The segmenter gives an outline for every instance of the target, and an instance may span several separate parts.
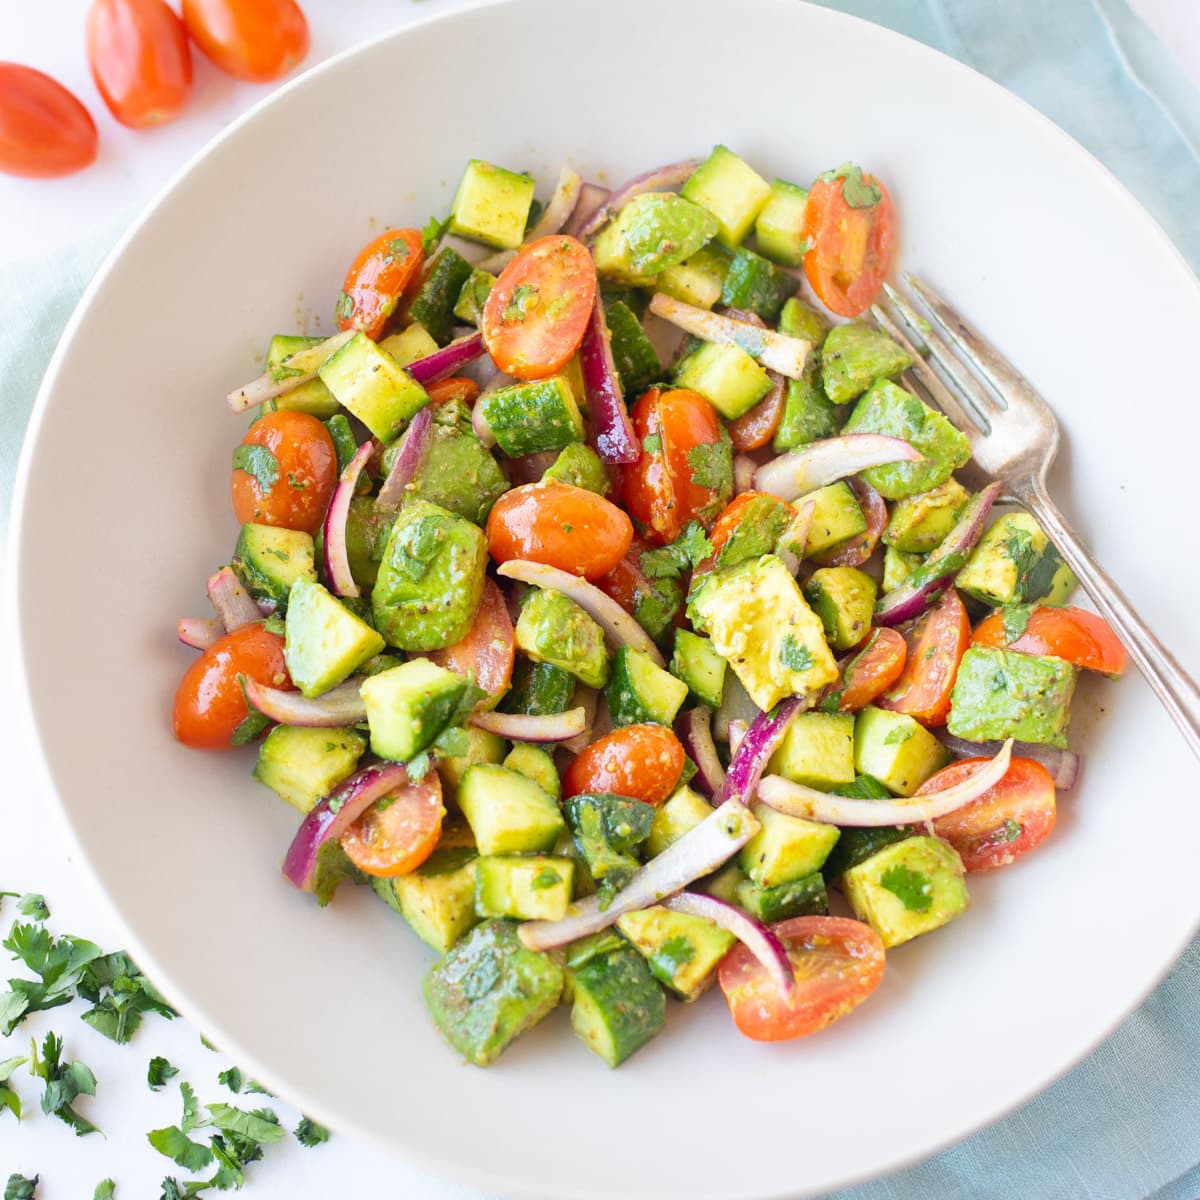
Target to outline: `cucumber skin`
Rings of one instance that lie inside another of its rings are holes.
[[[578,1036],[611,1067],[618,1066],[660,1032],[666,1025],[666,996],[640,954],[630,946],[591,958],[572,972],[575,1001],[572,1011],[572,1026]]]

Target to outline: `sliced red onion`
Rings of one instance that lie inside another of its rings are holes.
[[[753,459],[743,454],[738,454],[733,457],[733,488],[735,496],[751,490],[754,485],[754,478],[757,466]]]
[[[790,378],[800,379],[811,346],[807,341],[684,303],[662,293],[654,293],[649,306],[651,312],[688,333],[712,343],[738,346],[764,366]]]
[[[262,613],[258,605],[243,586],[231,566],[225,566],[208,579],[206,587],[208,597],[226,633],[261,619]]]
[[[318,853],[326,842],[340,838],[360,815],[376,800],[410,783],[404,764],[380,761],[360,771],[340,784],[308,813],[302,822],[287,852],[282,867],[283,876],[297,887],[306,891],[313,891],[318,865]],[[433,780],[437,780],[436,772],[429,772]],[[434,786],[423,781],[419,786]]]
[[[226,631],[222,622],[216,618],[185,617],[177,620],[177,638],[182,644],[201,651],[206,650],[223,636]]]
[[[581,240],[585,236],[582,232],[583,228],[598,212],[602,212],[610,194],[609,189],[590,182],[585,182],[582,186],[574,211],[564,227],[564,232]]]
[[[1012,750],[1014,757],[1030,759],[1037,762],[1048,771],[1056,788],[1061,791],[1071,790],[1076,784],[1081,763],[1080,756],[1075,752],[1046,745],[1015,741]],[[995,741],[977,743],[953,736],[940,729],[937,734],[940,741],[958,758],[964,758],[995,755],[1002,747],[1002,743]]]
[[[346,541],[346,524],[350,506],[360,473],[375,449],[374,441],[368,440],[360,446],[343,471],[335,488],[327,510],[323,530],[323,546],[325,573],[329,581],[331,590],[336,596],[357,597],[360,593],[351,571]]]
[[[463,368],[483,355],[486,350],[481,332],[475,331],[453,341],[434,352],[408,365],[405,369],[418,384],[425,386],[456,374]]]
[[[728,742],[730,738],[730,728],[733,721],[738,720],[750,725],[757,719],[761,712],[732,671],[726,671],[721,703],[716,712],[713,724],[713,735],[717,740]]]
[[[683,891],[665,901],[665,907],[677,912],[707,919],[735,936],[763,966],[776,983],[784,997],[790,998],[796,985],[792,963],[782,942],[769,927],[742,909],[710,895]]]
[[[610,339],[599,289],[597,289],[592,313],[579,350],[580,365],[587,397],[589,418],[597,452],[602,461],[608,464],[634,463],[640,458],[640,451],[628,413],[612,353]]]
[[[540,743],[563,742],[585,732],[587,725],[587,711],[582,705],[560,713],[543,715],[502,713],[493,711],[473,713],[469,723],[478,728],[513,741]]]
[[[305,727],[334,727],[354,724],[367,720],[366,706],[360,695],[361,678],[352,678],[313,699],[303,697],[298,691],[287,691],[266,686],[246,676],[243,684],[248,702],[265,716],[280,724]]]
[[[869,559],[878,545],[888,519],[888,514],[884,500],[876,490],[858,477],[851,477],[847,482],[855,494],[867,523],[866,529],[861,533],[820,556],[817,561],[826,566],[845,567],[858,567]]]
[[[815,501],[808,497],[795,505],[796,515],[778,539],[775,548],[776,555],[783,561],[793,576],[797,575],[806,547],[815,511]]]
[[[637,871],[626,886],[613,897],[606,908],[601,909],[599,896],[592,896],[572,904],[566,917],[558,921],[530,921],[519,926],[519,937],[530,950],[544,950],[571,942],[612,925],[623,914],[657,904],[685,888],[688,884],[722,866],[750,840],[762,826],[740,802],[727,801],[698,825]]]
[[[771,756],[782,740],[794,718],[808,706],[806,698],[797,696],[784,699],[768,712],[760,712],[753,720],[740,744],[734,751],[726,777],[722,798],[748,803],[754,798],[755,790]]]
[[[541,451],[516,459],[507,460],[501,465],[513,485],[521,485],[535,483],[542,480],[546,472],[557,459],[559,451]]]
[[[1009,738],[991,761],[968,779],[938,791],[899,800],[864,800],[840,797],[792,782],[779,776],[767,776],[758,786],[757,798],[762,803],[786,815],[840,826],[871,827],[921,823],[934,820],[977,799],[1001,780],[1009,768],[1013,743]]]
[[[395,460],[376,497],[375,508],[390,512],[399,507],[404,498],[405,490],[418,470],[430,444],[432,428],[432,414],[430,406],[426,405],[415,414],[400,440]]]
[[[358,332],[351,329],[342,331],[316,345],[296,352],[249,383],[229,393],[226,398],[230,408],[235,412],[242,412],[269,399],[278,397],[315,378],[321,365]]]
[[[736,754],[738,749],[749,730],[749,724],[743,720],[735,719],[730,721],[729,728],[729,747],[731,756]]]
[[[647,655],[659,667],[665,666],[662,655],[653,641],[632,616],[606,594],[583,578],[544,564],[518,559],[499,565],[497,573],[501,576],[563,593],[582,607],[603,629],[611,650],[626,645]]]
[[[693,781],[700,790],[710,797],[717,795],[724,784],[725,774],[716,750],[711,731],[712,710],[703,706],[698,706],[683,714],[676,723],[676,730],[684,747],[697,769],[697,773]]]
[[[477,265],[478,269],[491,273],[498,276],[517,255],[518,251],[513,249],[502,249],[494,252],[483,259]]]
[[[579,174],[568,166],[563,165],[552,196],[532,230],[525,237],[524,244],[528,244],[541,238],[560,232],[574,211],[580,197],[583,182]]]
[[[875,623],[884,626],[894,626],[921,616],[944,592],[982,534],[991,508],[1005,486],[997,480],[971,498],[954,527],[938,547],[932,551],[918,570],[907,582],[883,596],[875,609]]]
[[[583,731],[562,742],[560,747],[571,754],[578,754],[594,740],[593,731],[599,705],[600,693],[595,689],[583,684],[577,684],[574,697],[575,704],[583,709],[585,725]]]
[[[905,440],[876,434],[849,434],[815,441],[795,450],[789,451],[758,468],[753,482],[756,489],[789,501],[868,468],[902,461],[915,462],[924,460],[919,452]]]
[[[611,195],[580,228],[576,236],[583,240],[592,236],[631,199],[646,192],[668,190],[681,186],[702,163],[702,159],[690,159],[654,168],[626,182]]]
[[[478,398],[472,410],[471,423],[473,431],[478,439],[486,448],[490,449],[496,445],[496,437],[486,419],[485,406],[479,403]],[[499,390],[498,388],[488,388],[480,396],[490,391]]]

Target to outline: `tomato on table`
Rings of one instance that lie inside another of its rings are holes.
[[[638,401],[631,416],[642,453],[638,461],[623,468],[622,489],[626,508],[646,529],[648,539],[660,545],[674,541],[687,523],[696,519],[708,528],[732,495],[732,459],[730,443],[714,407],[700,395],[687,389],[662,390],[652,387]]]
[[[217,67],[238,78],[252,82],[270,82],[284,75],[305,58],[309,48],[309,30],[304,14],[294,0],[182,0],[182,15],[189,34],[198,47]]]
[[[480,327],[486,348],[500,370],[521,380],[541,379],[556,373],[575,355],[581,343],[593,308],[598,280],[592,256],[579,240],[562,233],[541,238],[522,249],[500,274],[484,305]]]
[[[866,924],[848,918],[809,916],[784,921],[770,927],[786,948],[797,983],[790,1001],[761,963],[739,942],[721,962],[717,978],[737,1027],[742,1034],[757,1041],[780,1041],[798,1038],[817,1031],[849,1013],[873,992],[884,976],[885,952],[881,937]]]
[[[1002,779],[976,800],[934,821],[934,831],[957,849],[967,871],[976,872],[1010,865],[1016,858],[1039,845],[1054,829],[1056,818],[1056,792],[1052,777],[1042,765],[1030,759],[1014,757]],[[954,762],[931,777],[915,792],[918,796],[963,783],[989,762],[989,758],[979,757]]]
[[[903,636],[893,628],[878,628],[873,630],[866,643],[847,663],[838,684],[831,685],[822,699],[820,707],[833,711],[856,712],[870,705],[899,679],[904,670],[908,655],[908,646]]]
[[[475,381],[465,377],[450,377],[427,385],[426,390],[433,405],[444,403],[454,400],[460,400],[471,406],[479,396],[481,389]]]
[[[217,749],[229,748],[234,734],[250,714],[239,677],[243,675],[269,687],[291,689],[292,684],[284,661],[284,637],[266,630],[260,622],[253,622],[226,634],[201,654],[186,671],[177,689],[173,712],[173,733],[180,742],[194,748]]]
[[[234,453],[231,490],[234,513],[240,522],[253,522],[314,533],[321,525],[338,477],[336,454],[329,432],[320,421],[311,415],[289,410],[280,410],[263,415],[253,424]]]
[[[387,230],[363,247],[349,268],[336,307],[336,316],[339,330],[356,329],[373,339],[377,339],[412,280],[419,276],[423,262],[423,244],[420,232],[410,228]]]
[[[775,435],[784,413],[786,400],[786,389],[782,382],[778,382],[764,398],[741,416],[729,423],[728,431],[734,450],[745,452],[760,449],[768,444]]]
[[[903,634],[908,649],[905,667],[897,682],[875,702],[879,707],[911,716],[925,725],[944,725],[950,705],[950,696],[961,660],[971,642],[971,631],[967,612],[956,591],[951,587],[933,608]]]
[[[1038,607],[1028,614],[1028,621],[1013,640],[1009,641],[1004,614],[997,612],[985,619],[974,631],[973,644],[1008,649],[1033,655],[1057,657],[1079,667],[1119,677],[1127,666],[1127,651],[1105,619],[1098,615],[1073,606],[1060,607]]]
[[[675,789],[683,769],[685,753],[681,743],[670,729],[656,724],[637,724],[619,728],[599,739],[578,754],[567,769],[563,779],[564,795],[568,797],[585,793],[609,792],[636,799],[655,806],[662,804]]]
[[[469,678],[487,693],[487,697],[476,706],[484,710],[494,708],[510,685],[515,655],[514,628],[504,595],[494,581],[486,579],[480,604],[470,630],[460,641],[449,647],[428,652],[427,657],[445,669]]]
[[[15,63],[0,61],[0,172],[31,178],[49,178],[67,175],[85,168],[96,159],[98,148],[98,131],[87,109],[69,90],[41,71]]]
[[[881,181],[849,163],[816,179],[806,202],[803,233],[810,246],[802,261],[806,277],[823,304],[834,313],[847,317],[858,317],[877,299],[889,269],[895,240],[895,214],[889,194]]]
[[[566,483],[548,482],[522,485],[503,494],[491,508],[486,528],[491,556],[498,564],[521,558],[541,563],[594,580],[609,573],[626,554],[633,536],[633,524],[622,510],[599,495]]]
[[[390,877],[410,873],[428,859],[438,843],[445,813],[439,776],[431,769],[419,782],[411,782],[374,802],[349,827],[340,839],[341,847],[355,866],[371,876]]]

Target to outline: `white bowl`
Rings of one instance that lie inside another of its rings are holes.
[[[798,1043],[766,1047],[739,1037],[718,997],[670,1012],[669,1031],[613,1073],[573,1039],[560,1012],[486,1071],[460,1066],[427,1020],[418,985],[432,955],[369,891],[350,889],[325,911],[283,882],[277,868],[296,815],[248,777],[253,753],[197,754],[170,737],[170,697],[190,655],[174,642],[173,619],[205,608],[202,579],[230,554],[229,453],[246,427],[222,403],[274,331],[325,330],[347,261],[373,230],[443,212],[468,156],[534,170],[546,186],[563,160],[609,182],[726,141],[763,172],[802,181],[851,158],[886,180],[902,217],[901,257],[957,301],[1042,388],[1061,416],[1066,442],[1052,488],[1107,565],[1190,668],[1200,667],[1194,547],[1180,537],[1193,509],[1197,412],[1185,355],[1200,328],[1200,287],[1178,254],[1138,204],[1078,145],[1011,95],[951,60],[876,26],[789,0],[609,0],[589,6],[522,0],[433,20],[340,57],[300,78],[235,125],[173,183],[100,272],[72,320],[41,390],[23,463],[15,524],[21,633],[29,698],[65,813],[92,870],[128,924],[137,958],[191,1019],[251,1071],[329,1124],[491,1189],[544,1196],[721,1198],[819,1193],[919,1158],[996,1118],[1074,1064],[1140,1001],[1188,940],[1200,915],[1194,860],[1200,828],[1196,767],[1142,682],[1089,680],[1081,689],[1075,735],[1087,758],[1080,788],[1062,798],[1059,829],[1046,846],[1010,870],[971,880],[974,910],[945,930],[892,952],[884,985],[853,1017]]]

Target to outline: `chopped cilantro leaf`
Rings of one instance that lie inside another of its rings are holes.
[[[93,1003],[93,1008],[82,1014],[82,1019],[103,1035],[118,1043],[126,1043],[137,1030],[145,1013],[153,1012],[167,1019],[173,1018],[176,1013],[124,952],[119,951],[92,961],[82,974],[79,985],[79,995]]]
[[[15,1069],[26,1062],[28,1058],[17,1056],[0,1061],[0,1110],[8,1109],[19,1122],[22,1115],[20,1099],[15,1091],[10,1085],[9,1080]]]
[[[162,1088],[168,1080],[178,1074],[178,1068],[174,1067],[165,1057],[155,1056],[149,1062],[147,1074],[147,1081],[150,1089],[156,1091]]]
[[[389,239],[386,257],[389,262],[396,263],[401,263],[407,260],[410,252],[407,242],[402,238]]]
[[[294,1132],[296,1138],[304,1147],[311,1148],[328,1141],[330,1137],[329,1129],[303,1115]]]
[[[422,239],[423,253],[428,256],[447,231],[450,223],[449,217],[439,221],[436,217],[430,217],[428,221],[422,230]]]
[[[529,314],[530,308],[536,306],[539,289],[528,284],[519,284],[514,290],[508,304],[503,311],[502,318],[504,322],[523,322]]]
[[[724,493],[732,491],[732,446],[726,435],[715,442],[696,444],[688,453],[688,462],[691,469],[691,480],[694,485]]]
[[[219,1073],[218,1077],[218,1081],[223,1085],[236,1094],[241,1092],[243,1084],[243,1078],[240,1070],[237,1066],[233,1066],[228,1069]]]
[[[660,434],[656,433],[647,434],[643,439],[642,444],[643,451],[648,455],[656,455],[662,451],[662,439]]]
[[[782,665],[791,671],[800,672],[806,671],[812,668],[814,662],[811,652],[807,646],[799,643],[791,633],[786,633],[782,638],[780,644],[779,658]]]
[[[1032,535],[1026,529],[1014,528],[1006,538],[1004,544],[1007,555],[1013,563],[1016,571],[1019,593],[1023,594],[1030,573],[1037,564],[1039,556],[1038,551],[1034,548]]]
[[[116,1186],[115,1181],[110,1178],[103,1180],[97,1184],[93,1194],[93,1200],[113,1200]]]
[[[911,726],[897,726],[888,733],[883,739],[883,745],[900,745],[910,740],[914,732]]]
[[[699,522],[691,521],[684,528],[675,541],[659,549],[643,552],[639,560],[643,573],[650,579],[678,579],[683,573],[696,567],[713,554],[713,547]]]
[[[548,866],[542,869],[530,882],[530,890],[544,890],[562,882],[562,878],[558,871]]]
[[[906,910],[916,912],[927,912],[932,904],[932,886],[928,877],[901,864],[894,864],[880,878],[880,884],[898,898],[903,904]]]
[[[35,921],[44,922],[50,917],[50,911],[42,895],[34,893],[26,893],[19,898],[17,907],[19,912]]]
[[[1006,818],[997,835],[998,840],[1008,843],[1015,841],[1020,837],[1023,831],[1022,825],[1012,818]]]
[[[79,1095],[94,1096],[96,1088],[95,1076],[86,1065],[77,1061],[62,1063],[63,1040],[52,1032],[47,1032],[39,1058],[36,1041],[31,1042],[30,1073],[44,1081],[45,1087],[40,1101],[43,1114],[56,1116],[75,1130],[77,1137],[99,1131],[97,1127],[74,1110],[73,1103]]]
[[[263,621],[263,628],[267,631],[275,634],[282,637],[286,631],[285,619],[280,613],[274,613]]]
[[[1006,643],[1010,645],[1020,638],[1026,631],[1032,614],[1032,608],[1028,606],[1016,605],[1005,606],[1002,612],[1002,619],[1005,639]]]
[[[673,976],[683,967],[692,961],[695,956],[695,948],[689,940],[682,936],[675,936],[666,940],[657,951],[654,956],[655,962]]]
[[[279,477],[279,466],[276,457],[268,447],[255,444],[243,444],[235,448],[232,459],[233,470],[241,469],[254,478],[263,492],[269,492]]]
[[[101,956],[100,948],[93,943],[65,936],[55,939],[42,925],[14,922],[2,945],[40,980],[9,979],[10,991],[0,994],[0,1036],[8,1036],[28,1013],[50,1009],[69,1002],[73,997],[84,970],[91,961]]]
[[[268,1108],[256,1109],[248,1112],[222,1103],[208,1105],[212,1125],[223,1132],[259,1144],[271,1144],[280,1141],[285,1135],[285,1131],[274,1112]]]
[[[35,1197],[40,1175],[29,1178],[13,1172],[8,1178],[4,1192],[3,1200],[31,1200]]]
[[[153,1148],[186,1170],[195,1173],[207,1167],[213,1161],[213,1153],[209,1146],[192,1140],[176,1125],[150,1131],[146,1136]]]
[[[1050,593],[1056,574],[1065,563],[1054,545],[1048,542],[1045,549],[1029,572],[1025,582],[1024,594],[1027,600],[1038,600]]]
[[[340,321],[344,321],[348,322],[352,317],[354,310],[354,302],[352,297],[347,292],[341,291],[335,307],[335,317]]]

